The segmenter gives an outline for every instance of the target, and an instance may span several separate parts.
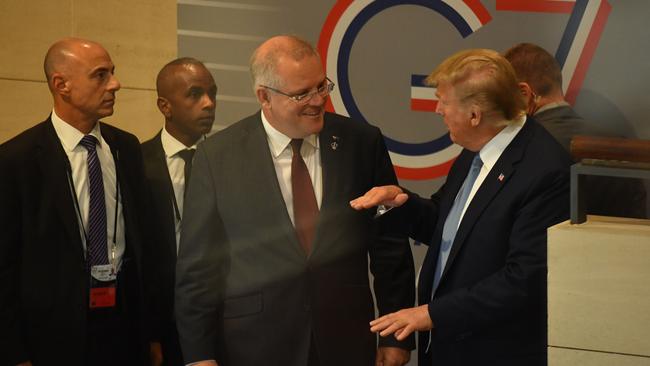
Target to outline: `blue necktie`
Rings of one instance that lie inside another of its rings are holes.
[[[86,241],[88,257],[87,259],[89,267],[108,264],[107,237],[106,209],[103,180],[101,167],[96,150],[97,139],[91,135],[85,135],[79,143],[88,151],[87,163],[88,165],[89,189],[89,208],[87,242]]]
[[[460,218],[470,193],[483,164],[478,153],[474,157],[467,176],[456,197],[453,205],[446,219],[443,229],[439,255],[434,277],[434,281],[432,291],[432,299],[439,284],[441,276],[449,256],[452,245],[454,241],[459,224]]]

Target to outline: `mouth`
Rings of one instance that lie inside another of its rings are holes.
[[[215,116],[213,114],[212,116],[208,116],[199,118],[197,121],[201,126],[207,127],[211,127],[214,121]]]
[[[312,118],[316,118],[322,116],[324,111],[321,107],[320,109],[312,110],[308,110],[303,112],[302,114],[305,116]]]

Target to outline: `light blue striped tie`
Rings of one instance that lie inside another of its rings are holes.
[[[453,205],[446,219],[443,229],[441,244],[436,269],[434,275],[434,281],[432,289],[432,299],[439,284],[441,276],[449,256],[452,245],[454,241],[459,224],[460,218],[470,193],[483,164],[478,153],[474,157],[467,176],[456,197]]]
[[[97,139],[91,135],[85,135],[79,143],[88,150],[87,165],[88,163],[89,191],[89,208],[87,240],[88,266],[108,264],[107,237],[106,209],[103,180],[101,167],[96,150]]]

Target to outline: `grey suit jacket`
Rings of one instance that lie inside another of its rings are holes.
[[[373,301],[368,280],[368,255],[380,313],[385,314],[414,304],[414,273],[411,253],[406,237],[391,233],[386,227],[380,230],[371,212],[357,212],[350,208],[349,201],[377,185],[396,184],[396,179],[379,129],[333,114],[326,114],[324,127],[319,136],[323,176],[323,195],[319,221],[311,255],[307,258],[300,246],[283,200],[260,116],[256,113],[207,139],[197,150],[185,210],[177,268],[176,311],[181,343],[186,362],[215,358],[221,365],[306,365],[310,344],[314,344],[323,365],[374,365],[376,338],[369,330],[368,322],[374,318]],[[413,338],[401,343],[391,337],[380,340],[380,344],[414,348]]]

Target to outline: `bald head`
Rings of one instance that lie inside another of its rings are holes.
[[[194,58],[188,57],[183,57],[174,60],[166,64],[158,73],[156,81],[156,85],[158,97],[162,97],[167,98],[178,88],[178,84],[183,75],[192,72],[192,70],[197,68],[205,71],[209,74],[204,64],[200,61]]]
[[[165,118],[165,130],[179,141],[189,147],[195,144],[200,138],[211,130],[215,115],[217,86],[212,75],[203,63],[193,58],[183,57],[170,62],[163,67],[158,74],[156,82],[158,96],[157,103],[159,109]]]
[[[260,45],[254,52],[250,60],[250,69],[254,90],[258,85],[263,85],[278,88],[282,87],[282,81],[278,79],[276,70],[279,59],[286,57],[296,61],[300,61],[306,57],[319,56],[318,51],[308,42],[296,36],[288,35],[281,35],[269,39]]]
[[[115,67],[107,51],[98,43],[88,40],[77,38],[65,38],[56,42],[48,49],[44,61],[44,69],[49,89],[53,97],[55,111],[58,116],[81,131],[87,133],[96,123],[99,119],[113,114],[113,108],[115,101],[115,94],[120,88],[120,83],[114,75]]]
[[[100,50],[106,53],[105,49],[99,44],[93,41],[79,38],[65,38],[54,43],[47,51],[44,61],[44,72],[49,85],[52,79],[52,75],[56,72],[65,73],[74,65],[74,61],[78,61],[82,57],[90,50]]]

